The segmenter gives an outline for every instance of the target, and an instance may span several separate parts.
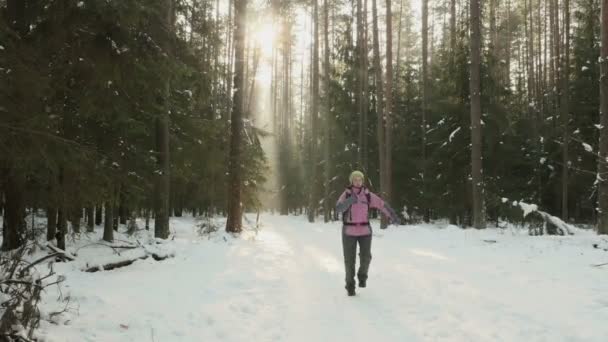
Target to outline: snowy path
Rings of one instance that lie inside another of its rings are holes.
[[[171,221],[178,237],[172,242],[177,257],[161,262],[144,260],[125,268],[91,274],[74,270],[68,265],[57,265],[57,270],[67,275],[69,288],[65,289],[80,308],[63,315],[58,326],[43,322],[42,331],[48,341],[404,341],[608,341],[608,269],[590,267],[590,263],[607,262],[608,253],[589,247],[600,238],[590,235],[572,238],[534,238],[491,230],[481,232],[449,228],[440,230],[435,227],[405,226],[376,232],[372,248],[373,257],[367,289],[359,289],[356,298],[347,297],[343,288],[343,267],[338,223],[308,225],[303,217],[284,217],[263,215],[263,227],[257,237],[225,240],[220,236],[208,241],[195,235],[192,218]],[[45,298],[49,311],[56,294],[50,294]],[[482,239],[495,239],[498,243],[486,243]]]

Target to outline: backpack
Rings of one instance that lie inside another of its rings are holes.
[[[371,200],[371,195],[368,189],[364,187],[363,186],[361,191],[366,191],[367,189],[367,192],[365,193],[367,201],[368,211],[369,213],[369,208]],[[347,215],[351,214],[351,205],[344,213],[343,211],[342,218],[343,224],[346,225],[347,223]],[[346,194],[345,200],[352,196],[353,192],[352,186],[346,187],[351,191]]]

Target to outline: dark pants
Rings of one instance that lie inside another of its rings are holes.
[[[368,277],[368,271],[372,256],[371,255],[371,247],[372,237],[371,235],[363,236],[349,236],[343,233],[342,236],[343,250],[346,276],[345,279],[346,283],[346,287],[355,288],[355,271],[356,257],[357,243],[359,244],[360,254],[360,265],[357,274],[359,281],[366,281]]]

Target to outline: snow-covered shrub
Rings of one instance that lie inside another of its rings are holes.
[[[41,257],[32,261],[28,261],[28,256],[34,253],[36,243],[29,243],[16,250],[0,254],[0,341],[28,341],[32,336],[40,321],[40,313],[38,309],[41,292],[48,286],[58,284],[64,280],[60,277],[51,282],[47,281],[55,275],[51,266],[45,274],[40,274],[35,266],[49,259],[57,257],[56,253]]]

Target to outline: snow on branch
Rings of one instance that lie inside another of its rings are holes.
[[[575,227],[565,222],[559,218],[539,209],[537,205],[528,203],[521,201],[513,201],[512,205],[520,208],[523,212],[523,217],[525,218],[531,214],[535,214],[541,218],[544,221],[542,234],[552,234],[554,231],[561,235],[574,235]]]

